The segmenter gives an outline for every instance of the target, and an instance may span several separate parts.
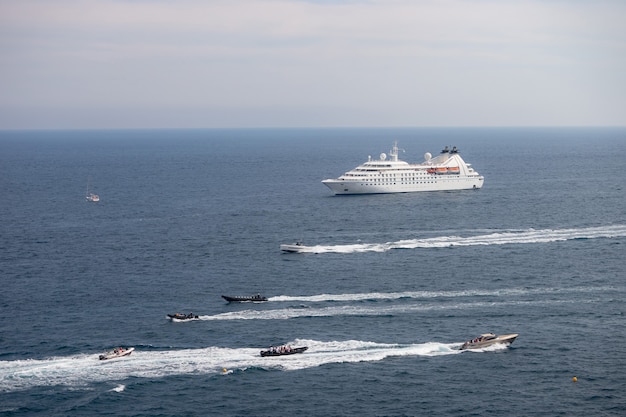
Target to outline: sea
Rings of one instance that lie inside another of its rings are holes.
[[[626,416],[626,128],[493,128],[393,128],[78,130],[0,131],[0,416]],[[335,196],[320,181],[336,177],[391,148],[395,140],[401,149],[400,159],[420,163],[426,151],[435,155],[445,146],[457,146],[463,158],[486,178],[481,190],[373,195]],[[458,350],[463,342],[484,333],[520,334],[512,346],[497,345],[477,350]],[[259,351],[284,344],[309,347],[304,354],[262,358]],[[228,304],[221,295],[266,295],[268,302]],[[116,347],[135,347],[130,357],[100,361],[99,355]],[[309,253],[282,253],[279,245],[297,242],[317,248]],[[168,320],[167,313],[198,314],[198,319],[185,322]],[[100,202],[85,201],[87,190],[100,196]]]

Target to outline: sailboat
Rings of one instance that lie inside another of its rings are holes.
[[[88,179],[86,194],[86,200],[90,202],[98,202],[100,201],[100,197],[96,194],[91,193],[89,190],[89,181]]]

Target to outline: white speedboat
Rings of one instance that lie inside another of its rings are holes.
[[[428,152],[424,155],[424,161],[417,164],[410,164],[397,158],[399,150],[395,141],[389,155],[382,153],[377,161],[370,156],[366,162],[334,179],[326,179],[321,182],[331,189],[335,195],[344,194],[408,193],[407,192],[479,189],[483,186],[484,178],[462,159],[456,147],[445,147],[438,156],[434,157]]]
[[[126,356],[130,355],[134,350],[134,347],[126,348],[125,348],[119,347],[121,348],[116,348],[113,350],[100,355],[98,360],[107,360]]]
[[[307,251],[308,247],[303,245],[299,242],[295,242],[297,243],[289,244],[281,244],[280,247],[281,251],[294,253],[303,252]]]
[[[463,343],[459,350],[474,349],[479,349],[487,347],[496,344],[500,344],[509,345],[514,342],[518,335],[519,334],[509,334],[497,336],[492,333],[486,333],[482,334],[476,338]]]

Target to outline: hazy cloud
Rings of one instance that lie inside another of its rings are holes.
[[[382,1],[196,0],[104,0],[0,1],[0,128],[54,127],[356,126],[483,125],[624,125],[626,121],[626,28],[626,3],[619,1],[582,1],[396,0]]]

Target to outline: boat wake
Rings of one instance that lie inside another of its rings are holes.
[[[518,306],[526,306],[531,307],[535,306],[580,303],[594,303],[601,302],[601,298],[596,299],[576,300],[540,300],[532,301],[520,300],[498,301],[465,302],[446,304],[422,304],[394,305],[382,307],[369,307],[349,305],[320,308],[290,308],[270,310],[246,310],[225,313],[209,316],[201,316],[201,320],[274,320],[315,317],[356,316],[390,316],[420,312],[452,310],[464,310],[480,308],[490,308]]]
[[[324,294],[305,296],[289,296],[285,295],[270,297],[268,301],[277,302],[308,302],[312,303],[325,302],[375,301],[380,300],[417,299],[450,298],[492,296],[500,297],[507,296],[521,296],[543,294],[558,294],[579,293],[600,292],[615,291],[615,287],[573,287],[571,288],[513,288],[486,290],[475,289],[473,290],[451,291],[411,291],[382,293],[384,292],[360,293],[334,294]]]
[[[276,320],[309,317],[355,316],[399,315],[420,312],[454,310],[463,310],[500,307],[553,305],[584,302],[589,303],[600,302],[603,294],[617,294],[624,293],[626,289],[613,287],[593,287],[556,288],[524,288],[481,290],[447,291],[415,291],[382,293],[326,294],[307,296],[281,296],[271,297],[268,301],[297,302],[301,305],[270,309],[247,309],[216,314],[199,316],[200,320]],[[392,301],[401,300],[406,302],[378,303],[379,300]],[[327,307],[319,304],[324,302],[333,303]],[[586,294],[587,298],[581,299],[577,294]]]
[[[472,236],[460,236],[454,235],[429,238],[403,240],[383,243],[364,243],[332,245],[303,246],[299,253],[311,253],[315,254],[330,253],[342,253],[340,254],[371,252],[386,252],[393,249],[417,249],[442,248],[484,245],[484,246],[495,245],[518,244],[547,243],[580,239],[617,238],[626,236],[626,225],[614,225],[598,227],[563,229],[543,229],[539,230],[529,229],[521,231],[502,231]]]
[[[357,340],[327,342],[297,339],[288,344],[295,346],[309,346],[308,350],[305,354],[276,357],[262,357],[258,354],[261,348],[233,348],[211,347],[195,349],[160,351],[136,351],[132,356],[112,362],[99,362],[96,354],[67,357],[58,357],[42,360],[0,361],[0,392],[15,392],[41,386],[67,386],[73,388],[84,388],[94,383],[109,382],[118,383],[114,391],[123,392],[126,386],[118,382],[131,378],[162,378],[175,375],[194,374],[235,375],[239,372],[257,368],[272,370],[298,370],[336,363],[367,362],[383,360],[388,357],[409,356],[439,356],[463,353],[457,349],[462,342],[448,343],[431,342],[416,344],[384,344]]]

